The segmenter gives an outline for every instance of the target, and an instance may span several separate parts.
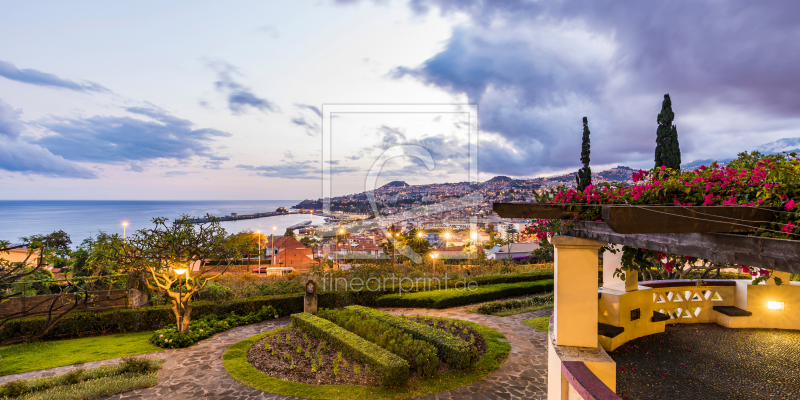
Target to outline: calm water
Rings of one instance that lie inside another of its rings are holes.
[[[203,216],[207,213],[216,216],[230,215],[232,213],[245,214],[274,211],[279,207],[289,208],[299,202],[295,200],[264,200],[262,201],[0,201],[0,239],[18,243],[20,237],[38,234],[46,234],[58,230],[63,230],[69,234],[73,243],[73,248],[90,235],[96,235],[100,230],[110,233],[123,233],[122,221],[128,221],[127,233],[152,226],[151,220],[155,217],[176,218],[183,214],[194,216]],[[276,234],[282,235],[287,227],[305,221],[312,220],[316,223],[324,223],[324,218],[308,215],[286,215],[274,217],[246,220],[221,222],[221,224],[230,234],[249,229],[259,230],[269,235],[274,225]]]

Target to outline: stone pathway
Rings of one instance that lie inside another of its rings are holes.
[[[483,324],[502,332],[512,347],[509,357],[499,369],[484,379],[467,386],[446,392],[424,396],[419,399],[542,399],[546,398],[547,374],[547,335],[521,322],[522,320],[552,314],[552,308],[508,317],[497,317],[465,312],[461,307],[446,310],[412,309],[386,309],[385,311],[397,314],[416,314],[461,319]],[[297,398],[262,392],[239,383],[227,374],[222,364],[222,356],[229,346],[253,335],[290,324],[287,316],[279,319],[232,329],[214,336],[186,349],[155,353],[159,358],[168,357],[160,373],[160,383],[154,387],[136,390],[106,397],[102,399],[153,399],[158,398],[181,399],[293,399]]]

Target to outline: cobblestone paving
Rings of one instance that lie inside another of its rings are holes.
[[[415,314],[462,319],[486,325],[503,333],[511,346],[509,358],[498,370],[484,379],[467,386],[446,392],[419,397],[423,399],[540,399],[546,398],[547,372],[547,351],[545,334],[521,322],[522,320],[552,314],[552,308],[508,317],[496,317],[464,312],[464,307],[445,310],[411,309],[388,309],[384,311],[396,314]],[[262,392],[239,383],[227,374],[222,364],[222,356],[229,346],[253,335],[290,324],[288,317],[232,329],[214,336],[188,348],[171,351],[160,373],[160,383],[156,386],[104,397],[103,399],[271,399],[296,399],[291,397]],[[160,359],[165,352],[158,352]]]
[[[784,331],[773,329],[728,329],[715,324],[684,324],[667,327],[665,332],[640,338],[627,343],[609,354],[617,363],[617,393],[627,399],[800,399],[800,331]]]

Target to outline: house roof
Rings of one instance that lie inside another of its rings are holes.
[[[501,253],[505,252],[518,253],[529,253],[541,247],[536,243],[531,242],[529,243],[510,243],[511,249],[509,250],[507,245],[502,246],[498,252]]]

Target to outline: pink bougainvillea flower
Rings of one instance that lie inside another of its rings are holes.
[[[785,206],[785,207],[787,211],[791,211],[796,205],[796,204],[794,200],[795,199],[791,199]]]

